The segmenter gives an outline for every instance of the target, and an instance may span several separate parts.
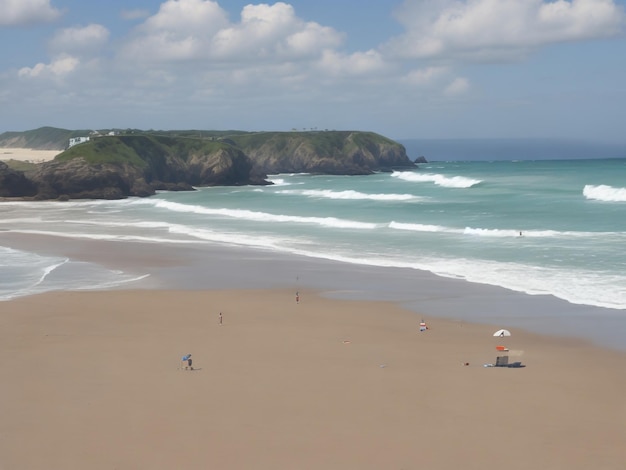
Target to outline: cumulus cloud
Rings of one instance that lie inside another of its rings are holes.
[[[12,26],[27,25],[45,22],[49,22],[54,20],[60,16],[60,11],[52,6],[49,0],[0,0],[0,26]]]
[[[133,60],[164,62],[197,58],[202,54],[204,45],[221,29],[228,26],[228,19],[226,13],[216,2],[201,0],[169,0],[162,3],[158,12],[136,28],[132,38],[122,51],[121,56]]]
[[[209,59],[233,63],[258,59],[267,61],[292,60],[321,55],[325,49],[336,47],[343,42],[343,34],[314,22],[306,22],[297,17],[292,6],[284,3],[248,5],[243,8],[239,22],[231,23],[226,12],[216,2],[209,0],[168,0],[161,5],[159,12],[137,27],[132,38],[124,49],[122,56],[133,60],[172,61]]]
[[[401,57],[418,58],[438,58],[455,57],[478,60],[509,60],[514,59],[540,46],[553,43],[601,38],[619,34],[625,22],[624,10],[613,0],[557,0],[553,1],[535,0],[406,0],[396,12],[397,19],[407,29],[405,34],[390,41],[385,48],[387,52]]]
[[[80,62],[78,58],[68,55],[64,55],[53,59],[50,64],[39,63],[32,67],[23,67],[18,72],[19,77],[29,78],[44,77],[60,78],[74,71],[78,66]]]
[[[109,33],[108,29],[101,25],[97,24],[91,24],[84,27],[74,27],[63,29],[57,32],[50,41],[49,46],[55,53],[64,52],[68,53],[72,52],[76,53],[81,52],[95,50],[107,43],[109,37]]]
[[[242,11],[240,22],[218,32],[212,40],[210,46],[212,56],[224,58],[249,59],[258,58],[271,59],[296,59],[318,55],[327,48],[338,46],[343,40],[343,36],[331,28],[322,26],[314,22],[305,22],[297,17],[292,6],[281,2],[271,5],[264,4],[254,5],[247,5]]]

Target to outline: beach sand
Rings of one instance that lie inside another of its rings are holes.
[[[420,316],[389,302],[328,299],[305,287],[299,287],[300,303],[296,305],[294,289],[182,290],[132,290],[48,293],[0,303],[0,397],[0,469],[66,469],[420,469],[621,469],[626,461],[625,355],[576,340],[541,336],[513,329],[510,339],[491,336],[500,327],[426,317],[430,330],[419,332]],[[515,369],[482,366],[496,361],[496,345],[507,345],[512,360],[520,360],[528,367]],[[192,353],[194,370],[182,370],[181,356]]]
[[[62,150],[38,150],[23,148],[8,148],[0,147],[0,160],[15,160],[35,163],[39,163],[53,160],[56,156],[62,152]]]

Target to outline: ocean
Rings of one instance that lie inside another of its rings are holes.
[[[626,215],[626,159],[579,159],[575,160],[447,161],[420,164],[414,169],[362,176],[333,176],[302,174],[270,175],[273,185],[199,188],[192,192],[163,192],[151,197],[111,201],[91,200],[24,202],[0,202],[0,232],[54,236],[69,240],[104,240],[114,242],[157,244],[161,247],[227,247],[250,248],[266,256],[294,255],[365,269],[395,269],[400,280],[411,282],[414,273],[426,272],[479,286],[504,288],[514,293],[557,298],[569,305],[608,309],[610,321],[622,320],[619,327],[605,323],[605,330],[613,330],[615,345],[626,348]],[[150,274],[142,272],[125,272],[70,258],[23,251],[3,245],[0,237],[0,301],[54,290],[107,289],[137,285]],[[429,304],[433,299],[422,296],[415,310]],[[451,304],[449,291],[439,296],[448,299],[447,309]]]

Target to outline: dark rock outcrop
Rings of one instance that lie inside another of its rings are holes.
[[[37,192],[37,186],[21,172],[10,169],[6,163],[0,161],[0,197],[33,197]]]
[[[252,163],[246,155],[236,148],[217,143],[208,146],[202,141],[185,141],[183,146],[177,139],[159,139],[143,136],[126,136],[122,137],[105,137],[97,141],[79,145],[59,156],[55,160],[40,164],[27,174],[11,170],[4,164],[0,169],[0,178],[4,175],[5,184],[0,179],[0,196],[5,197],[20,197],[38,199],[119,199],[131,196],[143,197],[153,195],[157,190],[184,191],[194,190],[193,186],[237,185],[250,184],[268,184],[263,175],[251,176]]]
[[[119,199],[129,196],[146,196],[154,194],[154,190],[146,182],[140,171],[136,168],[128,164],[90,164],[83,158],[77,158],[67,161],[52,161],[41,164],[34,173],[29,176],[38,188],[37,199],[56,199],[60,197],[66,199]]]
[[[361,175],[416,166],[408,159],[404,146],[377,134],[364,132],[311,132],[239,133],[225,137],[204,139],[195,137],[151,134],[110,136],[95,138],[66,150],[51,161],[36,165],[36,169],[23,173],[0,165],[0,197],[16,197],[36,199],[118,199],[132,196],[143,197],[153,195],[158,190],[180,191],[193,190],[194,186],[269,184],[265,179],[268,173],[297,172],[343,175]]]

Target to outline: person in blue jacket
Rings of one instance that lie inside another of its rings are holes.
[[[188,354],[182,357],[182,362],[185,363],[186,361],[187,365],[184,366],[185,369],[189,369],[193,371],[191,354]]]

